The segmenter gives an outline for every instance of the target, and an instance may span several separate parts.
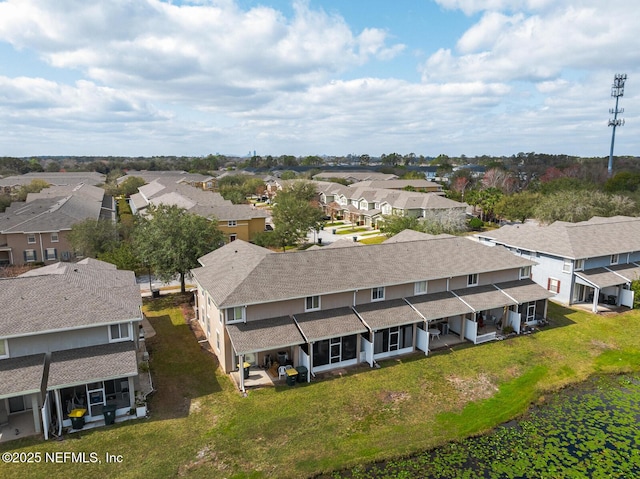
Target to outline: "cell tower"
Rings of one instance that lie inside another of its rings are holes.
[[[624,119],[618,119],[618,114],[623,114],[624,108],[618,109],[619,98],[624,95],[624,87],[627,76],[626,74],[615,74],[611,92],[611,96],[615,98],[615,108],[609,110],[610,114],[614,114],[614,118],[609,120],[608,126],[613,126],[608,169],[608,176],[612,177],[613,161],[613,156],[615,136],[616,126],[624,126]]]

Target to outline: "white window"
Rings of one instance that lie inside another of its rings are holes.
[[[617,254],[613,254],[612,256],[611,254],[610,263],[612,265],[617,265],[619,260],[619,255]]]
[[[56,260],[57,258],[57,250],[54,248],[46,248],[45,253],[45,259],[49,261]]]
[[[580,271],[584,270],[585,259],[579,259],[575,261],[575,269],[576,271]]]
[[[130,330],[129,323],[120,323],[116,324],[109,325],[109,342],[119,342],[121,341],[132,340]]]
[[[384,300],[385,291],[385,287],[375,287],[377,288],[372,288],[372,301],[380,301]]]
[[[5,338],[4,340],[0,340],[0,359],[9,357],[8,342]]]
[[[35,234],[28,234],[27,237],[27,243],[30,244],[35,244],[36,242],[36,238]]]
[[[231,234],[229,237],[229,241],[232,242],[236,240],[237,239],[237,235],[235,234]]]
[[[59,242],[59,236],[57,232],[53,232],[55,233],[51,233],[51,241],[52,243]]]
[[[228,225],[226,226],[231,227],[236,227],[237,225],[237,220],[228,220]]]
[[[521,268],[520,269],[520,276],[519,274],[520,279],[525,279],[530,277],[531,271],[531,266],[526,266]]]
[[[216,332],[216,343],[217,351],[220,352],[220,334],[217,330]]]
[[[470,286],[476,286],[478,283],[478,274],[476,273],[472,274],[469,274],[468,276],[468,280],[467,285]]]
[[[559,293],[560,291],[560,281],[556,279],[552,278],[548,278],[548,290],[555,293]]]
[[[34,262],[37,260],[36,251],[34,250],[25,250],[24,252],[24,256],[25,262]]]
[[[305,303],[305,311],[312,311],[319,310],[320,308],[320,296],[311,296],[306,298]]]
[[[235,322],[240,321],[244,321],[244,308],[240,306],[241,307],[228,308],[227,311],[227,323]]]
[[[563,264],[563,272],[567,273],[571,272],[572,262],[570,259],[564,259]]]
[[[414,293],[415,295],[424,294],[427,292],[427,282],[425,281],[421,281],[414,283]]]

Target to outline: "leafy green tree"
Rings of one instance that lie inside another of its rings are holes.
[[[275,199],[276,203],[272,210],[272,216],[275,228],[273,233],[274,241],[285,251],[287,246],[293,246],[299,244],[306,236],[308,231],[312,229],[319,229],[321,225],[323,214],[321,209],[315,204],[311,198],[315,197],[315,190],[310,182],[296,182],[296,184],[279,192]]]
[[[507,219],[511,221],[519,221],[523,222],[528,218],[533,218],[537,204],[541,199],[542,195],[535,193],[525,191],[518,193],[502,197],[495,205],[494,210],[496,216]]]
[[[132,244],[129,242],[122,242],[116,247],[104,252],[97,254],[97,259],[116,265],[117,269],[130,270],[140,273],[144,272],[144,266],[140,261],[139,257],[137,256]]]
[[[9,195],[5,194],[0,194],[0,212],[4,212],[7,207],[11,204],[11,199]]]
[[[119,238],[116,224],[109,220],[103,220],[87,219],[73,225],[68,235],[69,241],[75,252],[81,255],[89,257],[96,258],[101,254],[111,250],[118,246]]]
[[[633,201],[626,197],[618,195],[611,195],[597,191],[579,190],[581,191],[562,191],[543,197],[536,206],[535,217],[540,221],[546,223],[557,221],[578,222],[587,220],[594,216],[600,216],[607,217],[619,215],[634,215],[637,211],[637,207]]]
[[[145,180],[139,177],[132,176],[126,179],[119,185],[118,190],[119,194],[123,195],[127,197],[137,193],[138,189],[146,183]]]
[[[199,266],[197,259],[223,244],[223,235],[217,226],[217,222],[187,212],[183,209],[173,205],[149,206],[148,215],[140,218],[134,232],[133,241],[134,249],[141,262],[152,269],[163,281],[169,281],[177,275],[180,275],[181,292],[185,293],[185,276],[190,269]]]
[[[37,193],[50,186],[46,181],[38,179],[34,179],[28,184],[21,186],[18,190],[16,197],[16,201],[25,201],[29,193]]]
[[[422,232],[426,232],[426,228],[424,222],[420,221],[420,219],[416,217],[410,216],[389,215],[383,217],[384,221],[384,232],[387,237],[391,237],[406,229]]]
[[[281,173],[281,179],[284,180],[288,180],[295,179],[297,176],[296,172],[291,170],[286,170]]]
[[[632,172],[624,171],[616,174],[607,180],[603,188],[605,192],[613,193],[620,192],[635,192],[640,184],[640,173],[636,172]]]

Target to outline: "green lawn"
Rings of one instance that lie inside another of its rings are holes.
[[[422,353],[381,362],[381,369],[369,369],[366,365],[309,385],[285,386],[252,391],[243,399],[227,377],[216,369],[216,360],[199,346],[180,314],[165,298],[152,311],[145,307],[157,334],[149,339],[152,372],[157,390],[150,402],[151,418],[66,436],[64,442],[25,440],[0,445],[0,451],[26,452],[77,451],[122,454],[122,464],[50,464],[2,465],[2,477],[172,477],[179,476],[240,478],[245,477],[300,478],[361,463],[403,456],[489,429],[522,413],[532,403],[543,400],[545,394],[598,372],[636,371],[640,369],[640,310],[613,316],[598,316],[550,305],[551,326],[536,334],[479,346],[465,345],[425,357]]]
[[[360,232],[367,231],[370,229],[367,227],[356,227],[352,228],[350,227],[349,227],[337,230],[336,234],[340,235],[344,235],[357,233]]]
[[[364,244],[379,244],[384,242],[387,238],[386,236],[382,235],[378,236],[360,239],[358,242]]]

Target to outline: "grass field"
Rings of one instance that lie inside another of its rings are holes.
[[[531,404],[563,386],[583,380],[595,372],[639,371],[640,367],[640,310],[612,316],[596,315],[549,305],[550,326],[535,334],[479,346],[467,345],[425,356],[421,353],[381,362],[378,370],[363,365],[325,380],[292,387],[282,386],[251,391],[245,399],[239,394],[227,376],[219,372],[215,358],[197,343],[179,308],[170,304],[171,297],[145,304],[146,313],[157,333],[150,341],[151,365],[156,390],[149,404],[150,418],[69,435],[62,441],[23,440],[0,445],[0,451],[25,452],[96,452],[101,459],[106,452],[123,455],[123,463],[112,464],[44,463],[0,466],[1,477],[39,478],[44,477],[143,477],[298,478],[368,462],[403,456],[453,440],[480,433],[521,414]]]
[[[386,236],[382,235],[378,236],[360,239],[358,243],[367,244],[379,244],[384,242],[387,238]]]

